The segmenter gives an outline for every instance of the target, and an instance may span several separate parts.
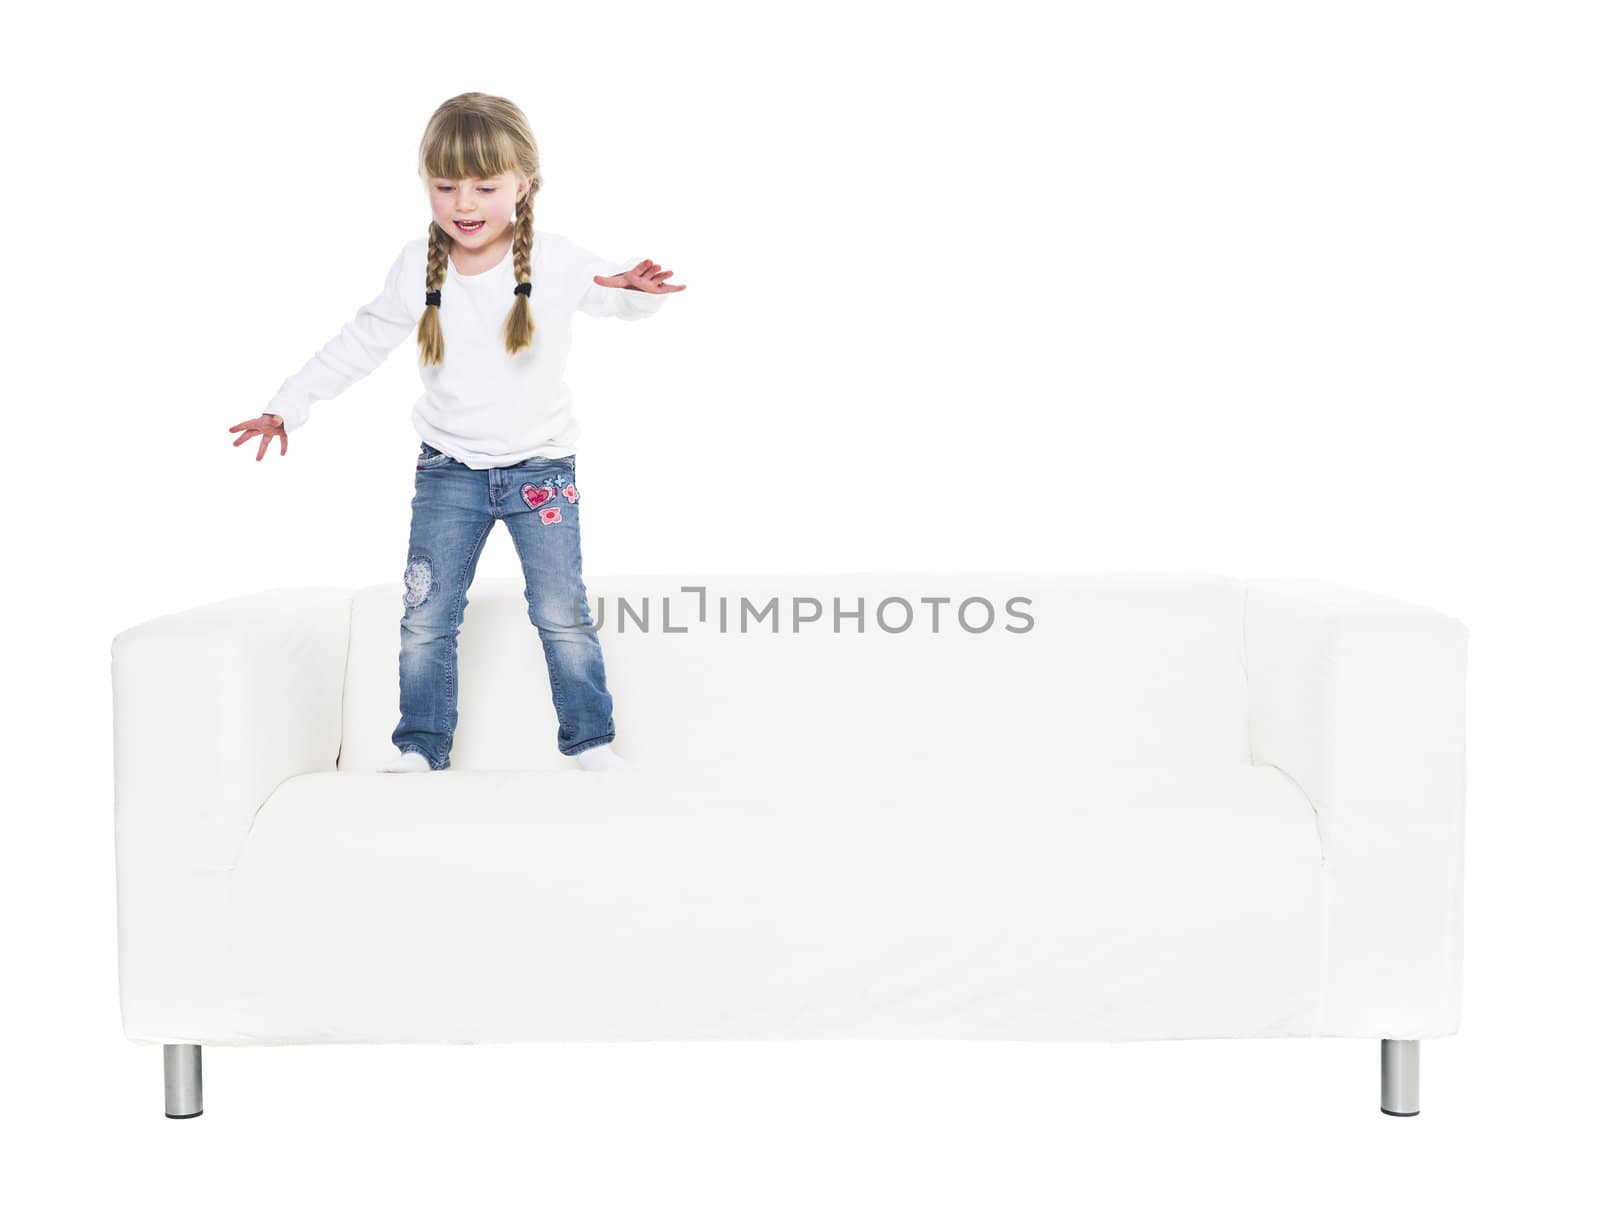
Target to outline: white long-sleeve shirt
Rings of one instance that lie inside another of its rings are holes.
[[[513,357],[506,350],[502,328],[516,297],[511,249],[494,268],[466,276],[448,262],[438,307],[445,351],[442,365],[417,364],[425,391],[412,408],[412,422],[422,440],[474,469],[513,465],[533,457],[561,457],[573,454],[580,431],[564,375],[575,311],[630,320],[652,316],[669,294],[597,285],[593,276],[615,274],[642,261],[611,262],[557,234],[536,228],[531,249],[531,308],[536,329],[530,346]],[[409,340],[412,346],[425,303],[428,238],[409,240],[391,266],[383,290],[281,386],[264,410],[282,417],[287,432],[304,425],[313,402],[330,399],[375,370],[398,345]]]

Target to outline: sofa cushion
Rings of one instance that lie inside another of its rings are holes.
[[[1249,762],[1246,687],[1242,650],[1243,584],[1229,577],[1179,574],[976,574],[793,576],[706,576],[704,596],[683,592],[684,578],[630,576],[590,578],[586,585],[614,702],[617,753],[653,767],[813,763],[825,767],[840,759],[983,763],[1002,745],[1081,762]],[[555,749],[556,723],[543,647],[531,621],[521,579],[482,577],[469,590],[458,643],[459,718],[450,761],[458,769],[562,770],[573,765]],[[398,666],[403,588],[399,581],[354,592],[340,770],[374,770],[388,754],[399,717]]]
[[[216,1000],[184,1027],[215,1044],[663,1039],[878,1038],[1120,1039],[1294,1035],[1314,1031],[1322,968],[1322,881],[1315,815],[1292,780],[1273,767],[1229,764],[1068,766],[1037,759],[1012,765],[740,766],[597,772],[443,771],[421,774],[317,772],[285,780],[257,812],[222,890]]]

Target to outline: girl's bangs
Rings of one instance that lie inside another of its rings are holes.
[[[508,135],[482,120],[481,116],[462,114],[457,121],[438,131],[432,144],[423,151],[424,174],[430,178],[485,180],[495,178],[506,172],[515,172],[517,168],[513,144]]]

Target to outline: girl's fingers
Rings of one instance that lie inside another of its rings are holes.
[[[273,437],[279,438],[280,455],[287,455],[287,429],[280,424],[271,423],[272,416],[268,413],[257,419],[229,427],[230,432],[241,433],[232,444],[236,449],[252,439],[259,438],[258,452],[255,460],[262,461]]]

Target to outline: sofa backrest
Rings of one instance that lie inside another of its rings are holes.
[[[585,577],[589,603],[603,651],[619,754],[646,766],[866,764],[881,760],[1004,766],[1006,756],[1103,763],[1249,762],[1242,640],[1244,583],[1231,578],[1181,574],[940,574]],[[555,748],[557,725],[544,653],[518,577],[484,578],[470,588],[458,642],[458,718],[450,765],[456,769],[550,770],[575,766]],[[399,717],[398,670],[403,586],[397,582],[353,591],[340,769],[374,769],[388,752]]]

